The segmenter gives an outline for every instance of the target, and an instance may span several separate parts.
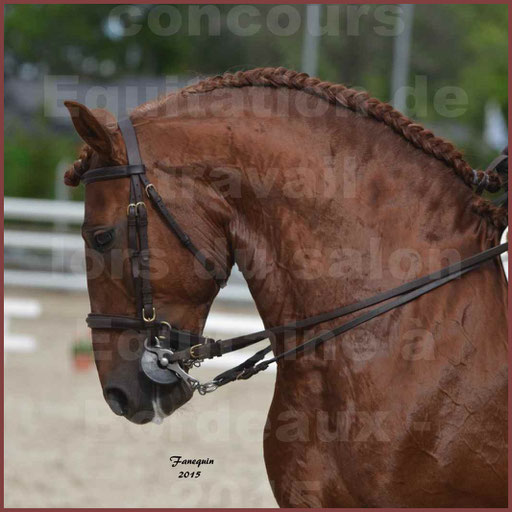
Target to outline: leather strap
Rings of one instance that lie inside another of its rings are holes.
[[[319,345],[336,337],[391,310],[403,305],[461,276],[479,266],[478,264],[467,269],[455,273],[443,278],[432,282],[409,293],[402,295],[397,299],[356,317],[348,322],[329,331],[313,338],[274,357],[254,365],[253,361],[260,360],[263,358],[268,347],[243,363],[236,368],[224,372],[213,379],[213,382],[219,386],[224,385],[234,380],[246,380],[256,374],[268,368],[269,365],[289,356],[298,354],[314,348]]]
[[[153,186],[145,175],[141,175],[141,179],[144,185],[147,195],[166,223],[176,236],[184,247],[196,258],[212,277],[220,288],[226,286],[226,279],[217,272],[215,265],[212,260],[206,258],[202,252],[195,246],[190,238],[181,228],[166,206],[162,198],[158,193],[155,187]]]
[[[130,165],[142,165],[142,160],[140,154],[137,137],[132,123],[130,118],[125,118],[117,122],[120,129],[124,139],[126,150],[127,155],[127,159]]]
[[[94,329],[130,330],[141,331],[147,328],[147,324],[142,319],[130,316],[112,315],[105,315],[92,313],[87,316],[86,321],[89,328]],[[159,336],[166,338],[171,347],[177,350],[183,350],[194,345],[211,343],[215,340],[188,331],[176,329],[163,322],[156,321],[153,325]]]
[[[129,223],[129,234],[128,238],[132,264],[132,276],[135,284],[137,309],[143,320],[151,322],[155,320],[155,314],[150,277],[150,269],[147,212],[140,178],[145,173],[131,173],[130,178],[130,203],[127,210],[128,217],[132,219]],[[136,135],[130,119],[122,119],[118,124],[125,142],[128,164],[137,167],[143,167],[138,146]],[[135,223],[135,236],[133,228]]]
[[[486,169],[486,171],[490,171],[497,170],[502,172],[503,166],[503,165],[508,159],[508,147],[503,150],[503,152],[499,155],[490,163]]]
[[[175,360],[186,360],[191,358],[204,359],[217,357],[230,352],[241,349],[275,335],[306,329],[331,320],[345,316],[420,288],[463,270],[470,268],[474,268],[508,250],[508,242],[489,249],[456,263],[443,268],[438,271],[406,283],[363,300],[334,310],[291,323],[266,329],[246,335],[224,340],[220,340],[212,344],[194,348],[193,354],[188,353],[174,354]]]
[[[129,165],[106,167],[90,170],[84,173],[81,177],[81,181],[85,184],[101,181],[104,181],[128,177],[135,175],[141,175],[145,173],[145,166],[140,164],[138,165]]]
[[[140,330],[144,328],[144,324],[142,320],[136,317],[123,316],[119,315],[107,315],[91,313],[87,316],[86,320],[88,327],[92,329],[129,329]]]
[[[492,203],[497,206],[508,208],[508,146],[503,149],[502,153],[495,158],[487,167],[486,171],[490,171],[494,170],[498,172],[502,179],[502,188],[506,190],[500,195],[492,200]]]

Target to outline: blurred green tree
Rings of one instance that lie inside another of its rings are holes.
[[[239,21],[244,28],[251,19],[258,28],[253,35],[239,35],[228,29],[237,5],[83,5],[79,4],[29,5],[18,4],[5,6],[5,79],[26,74],[75,74],[94,83],[117,80],[126,75],[159,76],[177,74],[189,77],[263,66],[283,66],[300,70],[305,5],[292,6],[302,19],[300,25],[285,37],[283,28],[289,21],[284,13],[276,17],[276,5],[242,6]],[[456,142],[474,165],[483,165],[495,152],[482,141],[485,104],[490,99],[496,100],[505,117],[508,109],[508,6],[503,4],[448,5],[416,5],[413,24],[409,84],[419,89],[410,103],[407,114]],[[396,15],[396,7],[379,5],[331,5],[322,9],[321,26],[330,28],[330,32],[320,37],[318,75],[325,79],[366,89],[381,100],[389,100],[394,37],[383,37],[377,28],[386,13],[387,22]],[[78,144],[71,134],[54,133],[47,120],[39,116],[33,123],[6,125],[5,148],[5,191],[7,195],[51,197],[53,176],[60,155],[73,155]],[[456,118],[448,118],[436,108],[436,94],[446,86],[456,87],[467,96],[467,105]],[[28,178],[37,162],[38,177]]]

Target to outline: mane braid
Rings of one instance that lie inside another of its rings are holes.
[[[258,68],[247,71],[240,71],[233,74],[229,73],[209,78],[181,90],[179,94],[183,95],[204,93],[221,88],[237,88],[255,86],[295,89],[318,97],[334,105],[341,106],[384,123],[416,147],[442,161],[454,170],[455,174],[460,177],[467,186],[472,187],[476,183],[483,184],[485,189],[491,192],[496,192],[503,186],[498,172],[475,171],[463,158],[461,153],[452,144],[404,115],[388,104],[372,97],[366,92],[348,88],[340,84],[335,84],[311,77],[307,74],[280,67],[278,68]],[[505,209],[497,207],[488,201],[475,196],[472,206],[473,211],[489,219],[499,229],[503,229],[507,224],[507,213]]]
[[[466,185],[472,188],[475,183],[491,192],[499,190],[503,186],[499,173],[492,171],[474,170],[463,158],[461,153],[448,141],[435,135],[429,130],[397,111],[390,105],[374,98],[370,97],[368,93],[349,88],[341,84],[335,84],[311,77],[305,73],[301,73],[281,67],[277,68],[268,67],[233,73],[227,73],[206,79],[196,84],[184,88],[177,93],[184,96],[191,94],[205,93],[222,88],[235,88],[259,86],[294,89],[320,98],[334,105],[344,107],[362,115],[370,117],[385,124],[416,147],[440,160],[452,168],[456,175],[460,177]],[[489,201],[475,195],[471,205],[473,211],[490,221],[492,225],[501,230],[507,226],[507,210],[494,205]],[[65,183],[70,186],[78,186],[81,175],[88,170],[93,150],[85,144],[81,150],[79,158],[66,172],[64,178]],[[156,102],[149,102],[136,108],[133,113],[141,115]],[[169,95],[157,100],[157,104],[165,103]]]

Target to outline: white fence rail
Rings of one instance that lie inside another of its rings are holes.
[[[42,222],[62,222],[79,225],[82,222],[84,214],[84,204],[80,202],[51,200],[30,199],[5,197],[4,202],[4,218],[12,220],[20,220]]]
[[[41,249],[54,251],[56,250],[83,251],[84,247],[84,243],[80,235],[64,233],[32,231],[14,230],[6,230],[4,234],[4,243],[6,247],[33,249]]]
[[[36,339],[32,336],[11,332],[11,321],[13,318],[32,319],[39,317],[41,314],[41,306],[39,302],[29,299],[9,298],[4,300],[4,351],[13,352],[30,352],[35,350],[37,343]]]

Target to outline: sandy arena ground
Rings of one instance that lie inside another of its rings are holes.
[[[10,329],[11,333],[35,336],[38,348],[30,353],[9,352],[5,353],[5,507],[276,507],[266,474],[262,447],[263,427],[272,396],[275,373],[260,374],[251,381],[234,383],[204,397],[197,395],[180,411],[160,425],[136,426],[114,415],[103,400],[95,368],[80,373],[74,370],[71,357],[71,344],[76,337],[89,335],[83,319],[89,308],[87,295],[6,289],[6,298],[28,298],[40,301],[43,313],[39,319],[12,319]],[[212,458],[215,464],[201,467],[201,476],[196,479],[178,479],[179,468],[170,468],[169,458],[172,454],[188,458]],[[214,376],[222,370],[215,368],[194,373],[204,379]]]

